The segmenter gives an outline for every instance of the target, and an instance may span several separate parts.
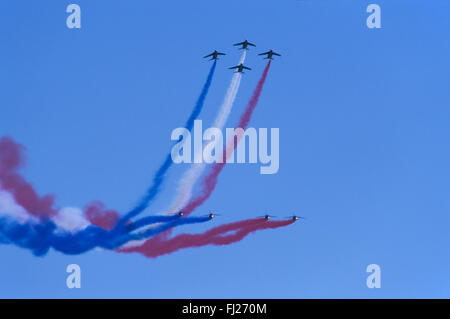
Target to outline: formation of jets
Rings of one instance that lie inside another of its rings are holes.
[[[233,44],[233,46],[240,46],[240,48],[238,49],[248,50],[249,46],[256,47],[256,45],[252,43],[247,40],[245,40],[245,41]],[[273,56],[281,56],[280,54],[275,52],[271,49],[271,50],[259,54],[257,55],[263,56],[267,56],[263,59],[268,59],[273,60]],[[218,56],[225,55],[227,54],[219,52],[215,49],[213,52],[203,57],[204,58],[211,58],[208,60],[218,60]],[[241,64],[228,68],[230,69],[234,69],[237,71],[234,73],[244,73],[243,70],[250,70],[252,69],[246,66],[241,63]]]
[[[248,50],[249,46],[256,47],[256,44],[251,43],[247,40],[235,44],[232,46],[240,46],[239,49]],[[278,53],[271,50],[259,54],[257,55],[266,57],[263,59],[268,59],[273,60],[273,56],[282,56]],[[227,54],[214,50],[213,52],[203,57],[204,58],[211,58],[208,60],[218,60],[218,56],[222,56]],[[252,69],[242,64],[228,68],[236,70],[235,74],[236,73],[244,73],[243,70],[250,70]],[[300,216],[293,215],[285,218],[295,221],[301,219],[305,218]],[[262,216],[258,216],[258,218],[263,218],[267,221],[276,216],[266,214],[266,215]],[[211,212],[207,215],[211,220],[217,216],[221,216],[215,213]],[[184,216],[184,213],[180,210],[177,214],[180,216]]]
[[[285,217],[286,219],[290,219],[294,221],[296,221],[300,219],[305,219],[305,217],[294,215]],[[258,216],[257,218],[263,218],[267,221],[273,218],[278,216],[268,215],[270,214],[266,214],[262,216]],[[216,218],[214,217],[219,216],[221,215],[210,211],[209,214],[205,215],[211,219]],[[182,216],[184,216],[184,213],[181,211],[180,210],[177,214],[177,215]]]

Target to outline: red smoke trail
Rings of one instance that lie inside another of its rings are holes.
[[[84,209],[84,214],[85,216],[91,224],[95,225],[104,229],[109,230],[113,229],[117,223],[120,217],[119,213],[114,210],[108,210],[102,202],[98,201],[93,201],[87,205]]]
[[[217,245],[224,245],[233,243],[241,240],[249,234],[260,230],[269,229],[273,229],[286,226],[291,224],[295,221],[291,220],[285,221],[266,221],[262,224],[257,224],[246,227],[238,231],[233,234],[226,236],[217,236],[211,239],[212,244]]]
[[[188,215],[207,200],[215,189],[219,175],[226,163],[226,158],[228,158],[236,148],[243,135],[239,135],[236,144],[234,140],[228,142],[228,143],[224,151],[224,159],[223,163],[216,163],[212,168],[210,173],[204,178],[203,185],[203,189],[200,195],[199,195],[188,203],[181,211]],[[254,110],[259,100],[271,64],[271,60],[269,60],[257,85],[249,102],[248,103],[245,111],[240,118],[237,128],[241,128],[245,130],[250,120]]]
[[[257,85],[249,102],[245,111],[241,116],[239,123],[237,127],[245,129],[247,126],[251,118],[252,114],[254,110],[257,105],[259,98],[266,80],[269,69],[271,64],[271,60],[269,60]]]
[[[230,156],[242,137],[242,135],[238,135],[236,144],[234,140],[229,141],[223,153],[224,155],[224,159],[223,163],[216,163],[212,168],[209,174],[203,180],[203,188],[200,194],[189,202],[187,204],[181,211],[187,216],[194,211],[197,207],[201,205],[210,197],[216,186],[218,181],[218,177],[226,163],[226,156]],[[244,112],[241,116],[237,127],[245,130],[257,105],[260,96],[270,68],[271,60],[269,60],[257,85],[250,99]],[[172,230],[168,230],[155,237],[153,240],[167,240]]]
[[[26,210],[31,215],[41,219],[47,217],[53,217],[58,213],[58,209],[54,207],[55,195],[49,195],[39,196],[31,184],[24,179],[19,173],[19,170],[23,168],[25,164],[25,158],[24,153],[25,147],[8,137],[2,137],[0,140],[0,188],[7,191],[12,194],[16,202]],[[93,224],[106,229],[110,229],[114,226],[118,219],[119,215],[115,210],[107,210],[101,202],[97,201],[93,201],[85,207],[84,213],[86,218]]]
[[[223,234],[232,231],[245,227],[250,226],[259,222],[265,221],[265,219],[257,218],[259,219],[250,219],[231,223],[222,225],[215,227],[210,230],[202,234],[207,237],[211,237],[219,234]],[[170,229],[154,237],[147,240],[142,246],[150,247],[155,248],[159,245],[163,245],[170,240],[169,236],[171,233],[171,229]],[[199,235],[194,235],[197,236]]]
[[[182,234],[170,239],[162,239],[158,236],[148,240],[143,245],[136,247],[131,247],[119,249],[118,252],[123,252],[128,253],[133,252],[137,252],[141,253],[147,257],[156,257],[174,252],[178,250],[193,247],[199,247],[209,245],[228,245],[240,241],[250,233],[265,229],[273,229],[286,226],[292,224],[294,220],[280,221],[267,221],[264,219],[251,219],[238,222],[222,225],[214,228],[202,234]]]
[[[24,165],[25,160],[23,153],[24,147],[8,137],[4,137],[0,139],[0,188],[5,190],[11,193],[15,199],[16,202],[27,210],[30,215],[40,218],[56,215],[57,211],[53,208],[54,200],[54,195],[47,195],[40,197],[34,189],[32,185],[25,180],[18,172]]]

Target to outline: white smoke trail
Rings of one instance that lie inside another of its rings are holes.
[[[82,230],[92,224],[85,218],[84,213],[80,208],[74,207],[64,207],[59,210],[57,215],[52,218],[53,222],[59,227],[73,233]]]
[[[192,164],[190,168],[180,180],[176,197],[173,202],[170,209],[169,209],[163,214],[170,215],[177,213],[189,201],[192,196],[192,192],[196,182],[203,172],[207,165],[204,162]],[[235,100],[240,84],[242,73],[234,73],[220,109],[216,118],[213,126],[222,130],[228,118]],[[137,240],[126,243],[123,247],[128,247],[137,246],[146,241],[144,240]],[[239,64],[243,64],[246,57],[246,50],[244,50],[239,62]],[[157,227],[161,224],[153,224],[141,228],[144,230]],[[194,158],[202,156],[202,154],[194,153]]]
[[[167,214],[172,214],[177,212],[189,201],[192,196],[193,188],[198,179],[202,174],[206,166],[204,162],[197,164],[192,164],[190,169],[188,170],[180,181],[180,183],[177,196]],[[222,130],[228,118],[235,100],[240,84],[242,73],[236,72],[233,76],[221,107],[217,116],[213,127]],[[243,64],[246,57],[246,50],[244,50],[240,60],[239,64]],[[194,159],[198,156],[202,156],[202,154],[195,154]]]
[[[90,225],[90,222],[85,218],[81,209],[74,207],[65,207],[58,210],[58,213],[52,217],[52,221],[60,228],[70,232],[75,232],[83,229]],[[8,216],[14,218],[17,222],[22,223],[30,222],[31,223],[38,223],[39,219],[29,214],[24,207],[17,203],[12,194],[4,190],[0,190],[0,216]]]
[[[30,220],[38,220],[34,217],[29,215],[25,209],[15,201],[13,195],[6,191],[0,190],[0,215],[4,215],[12,217],[22,224]]]

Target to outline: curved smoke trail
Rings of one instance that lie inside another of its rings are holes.
[[[49,206],[54,213],[48,215],[36,213],[33,208],[40,209],[40,198],[29,183],[17,172],[23,165],[23,147],[7,137],[0,138],[0,244],[13,244],[30,250],[36,255],[43,255],[52,247],[56,250],[68,254],[80,254],[96,247],[108,249],[115,249],[127,243],[147,239],[168,229],[186,224],[199,223],[209,221],[209,217],[155,216],[148,216],[133,222],[129,222],[119,227],[115,226],[119,216],[116,211],[106,209],[103,203],[95,201],[86,206],[84,210],[74,207],[67,207],[59,209],[53,209],[53,203]],[[143,228],[154,225],[162,223],[162,224],[148,231]],[[22,193],[30,195],[25,198]],[[17,199],[22,200],[19,204]]]
[[[243,135],[239,135],[236,144],[234,140],[228,141],[223,153],[224,159],[223,163],[215,163],[211,171],[203,180],[203,187],[199,195],[192,200],[185,206],[181,210],[187,215],[189,214],[209,198],[216,186],[219,175],[226,163],[227,158],[232,155],[233,151],[237,146]],[[260,96],[270,68],[271,60],[269,60],[258,83],[238,124],[238,128],[242,128],[245,130],[257,105]]]
[[[163,255],[172,253],[181,249],[211,245],[228,245],[240,241],[251,233],[265,229],[273,229],[286,226],[292,224],[294,220],[280,221],[267,221],[263,219],[252,219],[218,226],[202,234],[181,234],[169,240],[162,240],[159,236],[146,241],[142,246],[134,247],[121,248],[116,251],[125,253],[138,252],[147,257],[157,257]]]
[[[148,207],[148,206],[158,193],[160,189],[160,187],[164,180],[166,173],[173,163],[171,153],[169,153],[163,163],[158,170],[154,176],[152,186],[148,189],[146,194],[137,205],[121,218],[118,225],[125,223],[130,219],[136,216]],[[216,67],[217,61],[215,60],[210,70],[207,78],[200,95],[192,112],[184,127],[190,131],[193,127],[194,121],[198,116],[203,108],[204,102],[209,90]]]
[[[18,172],[24,166],[25,160],[23,153],[25,148],[8,137],[2,137],[0,140],[0,188],[8,192],[13,196],[15,201],[27,211],[27,213],[39,219],[55,216],[57,214],[57,210],[53,208],[54,202],[54,195],[47,195],[40,197],[34,189],[32,185],[25,180]]]
[[[177,196],[172,206],[169,210],[169,214],[176,212],[188,202],[192,195],[193,188],[196,182],[203,172],[206,166],[204,162],[197,164],[192,164],[190,169],[184,175],[180,182],[179,190],[177,192]],[[222,130],[228,118],[235,100],[240,84],[242,73],[236,72],[233,76],[230,84],[221,107],[214,123],[213,127]],[[239,65],[245,63],[246,51],[245,49],[240,59]],[[194,159],[203,155],[201,154],[195,154]]]
[[[9,137],[2,137],[0,140],[0,213],[13,216],[20,221],[24,221],[31,220],[35,222],[46,219],[51,218],[57,225],[67,229],[80,229],[85,227],[90,223],[110,230],[115,224],[119,217],[118,212],[111,210],[107,210],[101,202],[95,201],[86,206],[83,212],[80,208],[69,207],[56,209],[54,206],[54,195],[39,196],[33,186],[20,175],[19,170],[23,168],[25,164],[25,157],[24,153],[25,147],[17,143]]]
[[[295,221],[266,221],[262,219],[253,219],[222,225],[200,234],[181,234],[170,239],[160,235],[176,226],[205,222],[212,219],[208,217],[185,217],[209,197],[216,185],[218,177],[226,162],[214,165],[210,174],[205,177],[202,193],[184,206],[191,197],[193,186],[205,168],[204,164],[192,167],[187,175],[188,179],[184,187],[183,197],[179,199],[178,206],[183,207],[184,217],[178,215],[150,216],[131,222],[131,218],[135,217],[146,208],[158,193],[167,171],[173,162],[170,153],[154,176],[152,185],[138,205],[121,218],[116,211],[106,209],[102,202],[93,202],[84,209],[72,208],[55,209],[53,195],[40,197],[33,188],[17,171],[23,166],[22,146],[7,138],[0,138],[0,244],[13,244],[30,250],[36,255],[45,255],[51,248],[66,254],[80,254],[97,247],[122,252],[139,252],[149,257],[155,257],[171,253],[180,249],[210,245],[227,245],[241,240],[251,233],[264,229],[272,229],[289,225]],[[222,129],[228,117],[237,94],[242,74],[235,73],[214,126]],[[269,61],[238,126],[245,129],[258,102],[270,65]],[[216,66],[215,60],[203,89],[195,107],[186,123],[186,129],[191,130],[203,106]],[[241,139],[241,134],[234,145],[234,141],[228,141],[224,155],[228,158]],[[124,247],[128,242],[146,240],[141,246]],[[240,63],[244,62],[246,52],[244,51]],[[149,224],[157,227],[148,228]]]
[[[187,224],[202,223],[210,220],[210,217],[201,217],[155,216],[149,217],[127,225],[120,229],[106,230],[98,226],[90,225],[84,229],[73,233],[59,227],[51,220],[47,219],[36,223],[28,222],[24,223],[20,223],[9,217],[4,216],[0,218],[0,243],[7,244],[13,244],[31,250],[35,255],[40,256],[44,255],[52,248],[62,253],[71,255],[84,253],[97,247],[112,250],[116,249],[130,241],[145,239],[164,231],[168,228]],[[135,233],[132,232],[140,227],[161,222],[166,222],[159,227],[149,230]]]

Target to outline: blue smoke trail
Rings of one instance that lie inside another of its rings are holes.
[[[147,225],[155,223],[168,222],[170,222],[178,219],[182,216],[178,215],[166,215],[164,216],[150,216],[144,217],[126,226],[127,231],[130,232]]]
[[[200,223],[205,222],[210,220],[212,219],[209,216],[205,217],[184,217],[178,220],[172,222],[168,222],[154,228],[145,230],[133,235],[132,235],[134,240],[140,240],[156,236],[160,233],[172,228],[173,227],[188,224]]]
[[[37,224],[26,223],[22,224],[8,217],[4,217],[0,218],[0,243],[7,244],[14,244],[20,247],[31,250],[35,256],[43,256],[52,248],[65,254],[74,255],[86,252],[97,247],[112,250],[116,249],[128,242],[132,240],[137,240],[146,239],[156,235],[164,231],[169,228],[185,224],[202,223],[211,219],[208,217],[182,217],[177,215],[175,216],[156,216],[146,217],[120,229],[116,228],[109,231],[99,227],[92,225],[76,233],[70,233],[63,229],[59,228],[49,219]],[[144,226],[160,222],[164,222],[161,226],[131,234],[131,231]]]
[[[136,206],[121,218],[117,225],[119,227],[126,223],[130,219],[136,216],[140,213],[147,208],[150,203],[155,197],[158,194],[166,173],[173,163],[170,151],[165,160],[154,176],[153,183],[149,189],[148,189],[146,194]],[[198,116],[203,108],[204,102],[209,90],[216,67],[217,61],[215,60],[210,70],[206,81],[204,85],[200,95],[192,112],[185,125],[185,128],[191,132],[195,120]],[[177,143],[181,140],[181,136],[177,142]]]

